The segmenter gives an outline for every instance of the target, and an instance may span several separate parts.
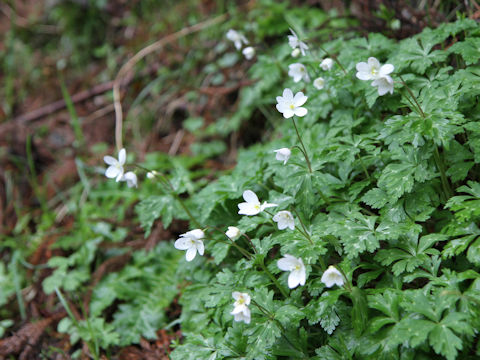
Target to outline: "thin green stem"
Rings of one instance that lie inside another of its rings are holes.
[[[403,79],[401,75],[399,75],[399,79],[400,78],[402,83],[405,87],[407,91],[415,102],[416,106],[420,112],[421,116],[425,119],[426,118],[425,114],[422,109],[417,100],[417,99],[409,87]]]
[[[303,149],[303,151],[308,167],[310,173],[313,173],[311,165],[310,160],[303,142],[298,130],[294,117],[292,117],[292,121],[298,138],[301,145]]]
[[[288,296],[288,294],[275,277],[268,269],[264,263],[263,259],[261,259],[261,261],[259,263],[260,266],[270,278],[279,291],[280,291],[285,298],[289,297]]]
[[[230,242],[226,241],[223,241],[228,244],[229,243],[235,247],[239,252],[249,260],[251,260],[253,256],[244,249],[234,242],[232,242],[234,241],[230,239],[229,238]]]
[[[292,207],[293,212],[294,212],[298,219],[300,223],[303,230],[303,232],[297,227],[295,228],[299,231],[308,239],[311,244],[311,245],[315,245],[314,244],[301,218],[295,208]]]
[[[322,270],[323,271],[324,271],[328,268],[327,267],[322,257],[320,256],[318,259],[319,263],[320,261],[320,266]]]
[[[288,337],[287,332],[285,328],[282,323],[281,323],[276,319],[274,314],[273,314],[255,301],[255,300],[251,299],[251,303],[255,305],[260,311],[272,321],[273,321],[278,325],[282,332],[282,335],[292,348],[297,350],[305,355],[304,359],[308,359],[308,357],[304,352],[302,349],[300,349],[294,345]]]
[[[336,267],[340,272],[344,278],[345,282],[344,283],[346,288],[350,293],[352,290],[352,286],[348,280],[345,273],[344,273],[343,269],[339,266],[337,267]]]
[[[360,163],[367,178],[368,179],[370,180],[370,176],[365,166],[365,164],[364,164],[362,159],[358,153],[356,154]]]
[[[252,258],[252,254],[251,254],[247,251],[241,247],[237,244],[223,232],[223,231],[216,227],[212,226],[208,226],[206,227],[217,231],[223,234],[228,241],[223,241],[228,244],[230,243],[232,245],[240,252],[249,260],[253,259]],[[254,250],[256,251],[255,247]]]
[[[136,166],[148,172],[150,172],[154,173],[154,175],[159,177],[163,182],[163,184],[167,186],[171,191],[171,193],[179,203],[190,219],[198,228],[201,228],[202,226],[195,218],[190,211],[183,202],[183,201],[180,197],[176,192],[175,189],[171,183],[166,176],[161,173],[157,172],[153,172],[146,168],[142,166],[137,164]]]
[[[251,239],[247,234],[243,233],[242,232],[242,236],[245,237],[253,249],[256,254],[257,252],[257,250]]]
[[[443,161],[439,153],[438,148],[435,144],[434,149],[434,159],[437,167],[440,173],[441,180],[443,189],[447,198],[444,200],[448,200],[452,195],[452,191],[449,184],[448,179],[446,175],[445,168]]]
[[[347,71],[346,70],[342,65],[338,59],[336,55],[331,54],[325,49],[321,46],[319,44],[319,47],[322,51],[326,53],[326,55],[334,60],[339,66],[344,73],[346,75],[347,75]]]
[[[439,153],[437,146],[435,144],[434,149],[434,158],[438,171],[439,169],[443,190],[447,199],[451,197],[452,193],[445,170],[445,167],[442,159]],[[402,82],[408,92],[415,103],[423,119],[426,119],[426,116],[419,104],[417,99],[411,90],[400,75],[399,76]]]

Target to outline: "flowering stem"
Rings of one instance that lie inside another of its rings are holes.
[[[325,49],[321,46],[318,47],[322,50],[322,51],[326,53],[326,55],[334,60],[339,66],[346,76],[347,72],[346,70],[339,61],[336,55],[333,55],[331,54]]]
[[[344,272],[340,266],[338,266],[338,269],[344,278],[345,280],[344,285],[345,283],[345,287],[350,293],[352,290],[352,286],[346,276]]]
[[[183,202],[179,195],[176,193],[175,189],[166,176],[161,173],[155,171],[155,172],[151,171],[148,169],[140,165],[136,164],[137,167],[146,171],[149,172],[153,173],[154,175],[159,177],[163,184],[167,186],[176,200],[177,200],[186,213],[187,215],[194,224],[199,228],[203,227],[202,226],[195,218],[191,213],[190,211]]]
[[[237,250],[249,260],[253,259],[252,258],[252,254],[251,254],[237,244],[224,233],[223,231],[216,227],[212,226],[208,226],[206,227],[217,231],[221,233],[226,237],[228,241],[225,241],[223,240],[224,243],[233,245]]]
[[[265,266],[263,258],[261,258],[261,260],[259,262],[260,267],[265,271],[275,285],[285,298],[289,297],[288,296],[288,294],[285,290],[280,284],[273,274],[269,271],[267,267]]]
[[[297,226],[296,229],[300,232],[308,239],[311,244],[311,245],[315,245],[314,244],[310,236],[307,231],[305,226],[302,221],[301,218],[295,208],[292,208],[293,211],[296,215],[299,220],[300,223],[302,228],[303,228],[303,233]]]
[[[416,97],[415,96],[409,87],[403,79],[401,75],[399,75],[401,82],[405,87],[407,91],[414,101],[416,105],[416,106],[420,112],[421,116],[425,119],[426,118],[425,114],[419,104]]]
[[[242,237],[243,235],[247,240],[251,246],[255,253],[257,253],[257,250],[250,237],[246,234],[242,233]]]
[[[288,342],[291,347],[302,353],[306,355],[302,349],[300,349],[293,344],[287,336],[285,327],[276,319],[274,314],[273,314],[255,301],[255,300],[251,299],[251,303],[255,305],[260,311],[272,321],[274,321],[282,331],[282,335],[287,342]],[[309,357],[304,357],[305,360]]]
[[[438,148],[437,146],[434,146],[434,159],[437,167],[440,172],[441,180],[443,189],[447,198],[446,200],[451,197],[452,193],[445,171],[445,167],[441,157],[439,153]]]
[[[301,145],[303,149],[303,151],[308,167],[310,173],[312,173],[313,172],[311,166],[310,160],[305,147],[303,143],[302,139],[299,133],[294,117],[292,117],[292,121],[298,138]]]
[[[229,239],[230,240],[232,245],[239,251],[249,260],[253,259],[252,258],[252,255],[235,243],[233,240]]]
[[[451,197],[452,192],[445,171],[445,167],[442,159],[439,153],[437,146],[434,146],[434,158],[438,171],[439,169],[443,190],[447,199]],[[415,103],[423,119],[426,119],[426,117],[416,98],[411,90],[400,75],[399,76],[403,84]]]
[[[362,160],[362,159],[358,153],[357,156],[359,160],[365,174],[368,180],[369,179],[370,181],[370,177],[368,172]]]

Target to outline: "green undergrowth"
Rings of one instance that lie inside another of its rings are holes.
[[[69,334],[71,343],[80,349],[80,340],[86,343],[92,357],[111,356],[121,347],[157,338],[157,330],[181,331],[182,337],[172,341],[171,359],[433,359],[476,359],[480,353],[478,342],[480,283],[480,192],[479,59],[480,31],[477,22],[465,18],[424,32],[399,42],[375,33],[362,38],[353,30],[357,24],[353,20],[313,9],[295,8],[273,1],[263,1],[241,20],[236,17],[216,28],[216,60],[202,69],[215,86],[222,83],[221,72],[247,60],[223,37],[230,27],[243,32],[257,51],[247,75],[254,82],[240,90],[235,110],[211,124],[201,117],[188,117],[182,125],[198,139],[191,147],[194,157],[151,154],[136,168],[131,154],[126,164],[140,177],[138,190],[112,179],[93,186],[88,179],[101,176],[103,169],[85,167],[82,180],[65,195],[65,205],[76,218],[71,233],[59,235],[52,248],[58,252],[45,264],[51,271],[41,284],[45,294],[55,294],[69,315],[59,322],[58,331]],[[29,247],[44,239],[55,220],[54,213],[45,213],[37,232],[29,233],[26,224],[1,245],[12,253],[6,266],[0,263],[0,306],[16,300],[20,313],[25,313],[21,291],[27,280]],[[173,241],[162,241],[149,250],[136,250],[123,244],[154,235],[158,225],[171,232],[171,237],[197,228],[205,230],[205,254],[187,262],[183,251],[175,249]],[[251,126],[261,142],[240,150],[234,170],[213,173],[204,163],[225,151],[229,137]],[[356,64],[371,57],[395,66],[393,94],[380,95],[375,87],[356,78]],[[297,129],[274,108],[285,87],[308,95],[306,116],[295,118]],[[307,282],[290,290],[287,274],[279,269],[276,262],[287,253],[303,260]],[[245,190],[253,190],[261,200],[277,205],[252,217],[237,214]],[[234,321],[234,292],[250,294],[251,322]],[[287,74],[291,63],[304,63],[312,81],[320,75],[326,84],[317,90],[311,81],[294,82]],[[290,27],[310,46],[306,56],[293,58],[287,40]],[[280,210],[292,211],[296,230],[280,230],[271,217]],[[321,279],[330,264],[342,271],[343,284],[328,288]],[[1,307],[0,334],[12,325],[12,309]],[[122,225],[133,207],[143,233],[132,233],[133,224]],[[228,226],[237,226],[245,236],[228,242],[224,234]],[[274,150],[289,147],[293,153],[286,163],[276,160]],[[120,261],[120,270],[109,270],[95,280],[102,263]],[[337,59],[330,71],[323,71],[318,64],[328,55]],[[72,305],[81,313],[80,319],[72,313]],[[191,100],[205,100],[196,93]],[[181,315],[174,311],[179,303]]]
[[[191,228],[206,228],[205,256],[193,259],[195,270],[186,275],[191,284],[182,293],[181,329],[185,339],[172,354],[172,359],[283,359],[428,359],[439,356],[449,359],[472,359],[478,356],[480,242],[478,224],[480,214],[478,97],[480,72],[478,47],[480,32],[476,21],[466,19],[425,30],[417,36],[398,42],[375,33],[363,38],[338,35],[333,41],[316,44],[319,37],[311,21],[317,18],[287,16],[286,20],[309,45],[311,51],[304,57],[293,59],[284,33],[284,43],[265,51],[258,51],[256,63],[250,68],[250,76],[258,80],[256,84],[242,90],[239,112],[247,115],[250,108],[263,109],[272,128],[272,135],[260,143],[240,152],[237,165],[231,174],[222,176],[185,201],[192,214]],[[393,65],[394,92],[380,97],[375,87],[355,77],[355,65],[371,56]],[[284,119],[275,109],[275,99],[285,88],[306,93],[308,115],[295,119],[312,166],[309,170],[291,119]],[[287,289],[287,274],[278,269],[276,261],[286,254],[301,258],[306,266],[306,285]],[[279,205],[253,216],[238,216],[238,206],[246,189],[254,191],[260,199]],[[287,76],[288,64],[302,61],[312,78],[323,76],[326,86],[319,91],[304,80],[296,84]],[[230,312],[235,308],[232,293],[237,291],[250,295],[251,323],[235,322]],[[345,285],[328,289],[320,278],[328,265],[335,265],[345,276]],[[295,219],[296,230],[278,230],[271,216],[279,210],[291,210]],[[317,66],[326,54],[319,46],[335,56],[346,72],[336,63],[330,71],[321,71]],[[229,244],[222,233],[229,226],[236,226],[247,236]],[[286,164],[275,159],[274,149],[292,148],[292,155]]]

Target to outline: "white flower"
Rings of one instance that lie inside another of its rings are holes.
[[[288,279],[288,285],[291,290],[299,285],[304,285],[306,280],[306,272],[305,267],[301,258],[295,258],[293,255],[285,254],[283,258],[278,260],[277,265],[280,270],[286,271],[290,271]]]
[[[148,172],[146,175],[147,178],[149,179],[153,179],[155,178],[155,174],[152,172]]]
[[[394,71],[394,66],[390,64],[386,64],[381,66],[379,61],[375,57],[371,57],[367,59],[367,63],[363,62],[357,63],[356,66],[357,72],[356,77],[361,80],[373,80],[384,77],[388,75]]]
[[[323,274],[321,278],[321,282],[323,282],[329,288],[336,284],[336,285],[341,286],[344,284],[344,279],[342,274],[332,265],[330,265],[326,271]]]
[[[136,174],[135,173],[130,171],[130,172],[125,173],[121,180],[122,181],[126,181],[129,188],[135,187],[136,188],[138,187],[138,183]]]
[[[254,192],[250,190],[243,191],[243,197],[246,202],[238,204],[239,209],[238,214],[245,215],[255,215],[263,211],[264,209],[277,206],[277,204],[270,204],[265,201],[262,205],[260,203],[257,196]]]
[[[324,88],[325,81],[322,77],[318,77],[313,81],[313,85],[316,89],[320,90]]]
[[[237,240],[241,235],[241,234],[240,230],[236,227],[232,226],[229,226],[228,229],[225,234],[229,238],[233,241]]]
[[[280,211],[273,217],[273,221],[277,222],[278,228],[279,230],[283,230],[287,228],[294,230],[295,226],[294,218],[293,217],[292,213],[289,211]]]
[[[300,54],[301,53],[300,49],[296,48],[292,50],[291,55],[292,57],[297,58]]]
[[[247,60],[251,60],[255,55],[255,50],[254,48],[250,46],[251,47],[247,47],[242,50],[243,55],[244,55]]]
[[[273,151],[276,153],[276,160],[283,161],[285,166],[291,155],[291,150],[288,148],[281,148]]]
[[[383,76],[385,77],[381,77],[374,80],[371,84],[373,86],[378,86],[378,92],[380,96],[381,96],[385,95],[388,91],[391,94],[393,94],[394,84],[393,79],[388,75]]]
[[[294,63],[289,65],[289,70],[288,75],[294,79],[292,80],[296,83],[302,80],[302,79],[307,82],[311,81],[306,68],[303,64],[299,63]]]
[[[236,49],[239,50],[241,49],[242,45],[242,43],[246,45],[247,43],[248,45],[248,41],[243,34],[232,29],[230,29],[226,34],[227,39],[233,42]]]
[[[105,170],[105,176],[109,178],[116,178],[116,182],[121,181],[124,173],[124,169],[123,166],[126,161],[126,149],[121,149],[118,154],[118,160],[111,156],[104,156],[104,161],[107,165],[111,165]]]
[[[251,298],[247,293],[233,292],[232,297],[236,300],[234,304],[234,309],[230,314],[234,315],[234,321],[243,321],[247,324],[249,324],[251,319],[251,315],[250,310],[247,306],[250,304]]]
[[[276,109],[283,114],[284,118],[289,118],[295,115],[301,117],[305,116],[308,111],[306,108],[300,107],[307,101],[308,97],[303,94],[303,92],[299,92],[294,95],[290,89],[286,88],[283,92],[283,96],[277,96],[276,98],[277,102]]]
[[[357,70],[356,77],[361,80],[373,80],[371,86],[378,86],[378,92],[380,96],[382,96],[389,92],[393,95],[393,89],[394,87],[393,80],[390,75],[394,70],[394,66],[391,64],[384,64],[382,67],[380,63],[375,57],[371,57],[367,59],[367,63],[363,62],[357,63],[356,68]]]
[[[174,248],[181,250],[186,250],[186,261],[192,261],[195,257],[198,250],[199,255],[204,255],[204,245],[202,240],[200,240],[204,238],[204,232],[200,229],[196,229],[180,235],[180,238],[175,241]]]
[[[334,63],[332,59],[330,58],[324,58],[319,66],[325,71],[328,71],[332,69]]]
[[[289,44],[292,49],[299,49],[303,57],[304,55],[305,57],[305,53],[307,49],[308,51],[308,47],[304,42],[300,41],[296,33],[291,29],[290,30],[292,34],[293,35],[288,35],[288,40]],[[293,57],[293,52],[292,55]]]

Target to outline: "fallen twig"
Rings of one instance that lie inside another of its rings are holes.
[[[119,71],[113,83],[113,95],[114,101],[116,122],[115,123],[115,137],[117,149],[119,150],[123,148],[122,134],[123,132],[123,115],[120,96],[120,88],[123,82],[124,77],[131,71],[138,61],[139,61],[149,54],[160,49],[165,45],[173,41],[185,36],[202,30],[223,21],[228,17],[227,13],[183,29],[182,30],[166,36],[142,49],[124,64]]]

